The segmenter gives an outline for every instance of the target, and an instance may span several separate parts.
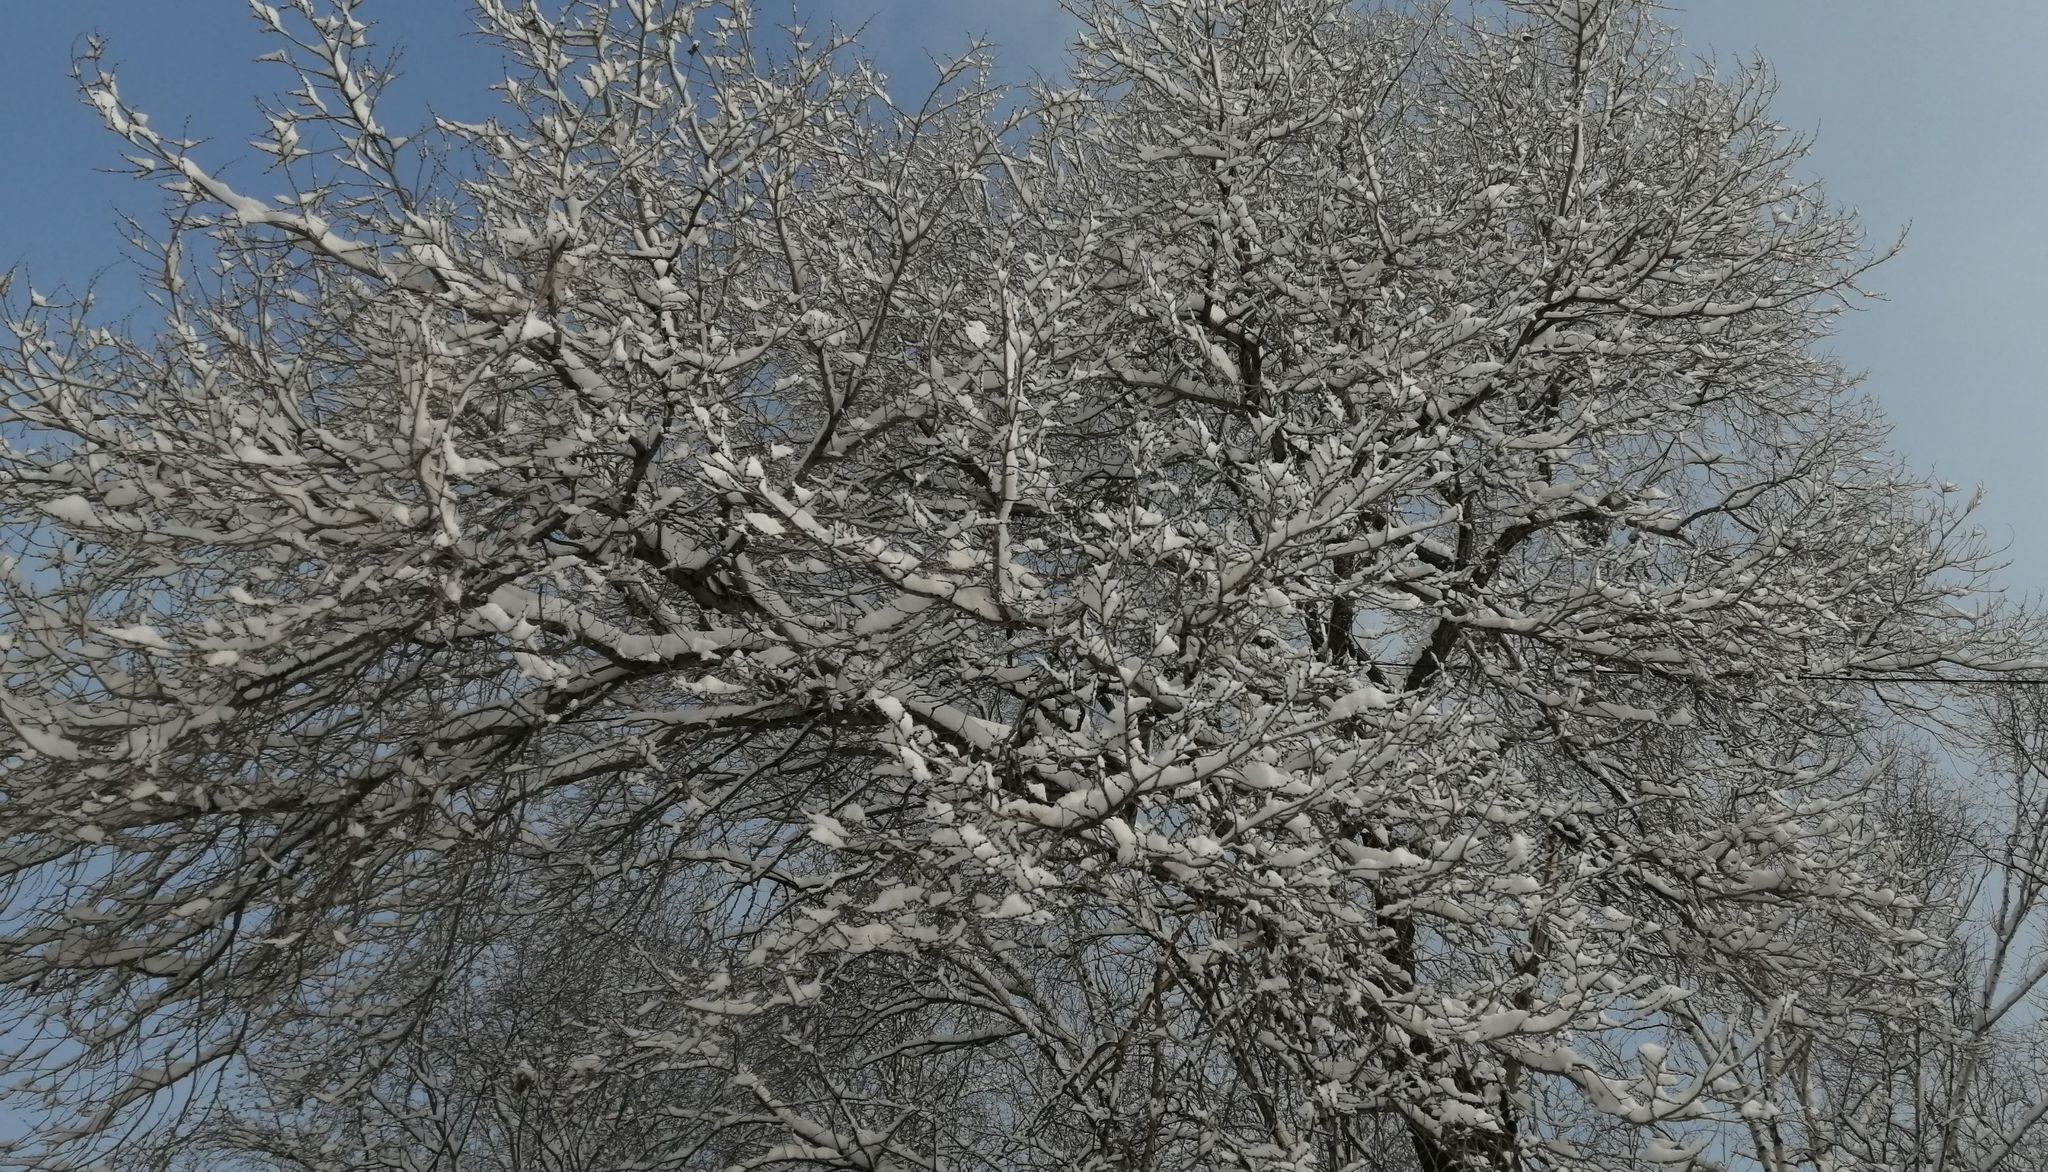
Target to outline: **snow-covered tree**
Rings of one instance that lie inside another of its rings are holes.
[[[1801,170],[1803,143],[1770,122],[1766,74],[1698,69],[1637,0],[1513,3],[1466,20],[1324,0],[1102,0],[1087,8],[1069,87],[1009,100],[970,56],[919,103],[900,102],[838,37],[764,34],[745,9],[701,0],[480,1],[478,25],[514,65],[497,119],[394,132],[356,3],[257,4],[299,86],[270,110],[268,200],[149,123],[90,58],[81,83],[138,170],[170,193],[152,325],[110,329],[84,304],[20,291],[7,306],[0,511],[14,554],[0,601],[5,987],[15,1059],[53,1126],[13,1158],[55,1166],[106,1151],[294,1169],[1707,1169],[1996,1167],[2040,1113],[2027,1097],[1975,1111],[1934,1149],[1886,1130],[1936,1113],[1898,1088],[1963,1100],[2019,1061],[1958,1007],[2030,993],[1968,956],[1973,874],[1899,795],[1932,792],[1885,682],[2041,667],[2031,623],[1998,603],[1964,501],[1904,470],[1849,374],[1817,348],[1876,256]]]

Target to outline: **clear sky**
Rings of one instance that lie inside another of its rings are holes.
[[[1774,63],[1782,83],[1779,120],[1820,135],[1812,166],[1840,203],[1860,209],[1876,238],[1911,224],[1907,250],[1872,282],[1890,298],[1848,321],[1836,345],[1895,419],[1897,445],[1914,464],[1989,490],[1984,522],[2014,563],[2010,581],[2023,592],[2048,591],[2048,528],[2036,503],[2048,496],[2048,396],[2042,395],[2048,255],[2048,86],[2039,81],[2039,49],[2048,43],[2048,1],[1993,0],[1937,5],[1924,0],[1668,0],[1668,15],[1696,51],[1726,59],[1758,51]],[[278,70],[247,64],[265,48],[242,0],[15,0],[0,7],[0,268],[23,262],[41,288],[80,282],[122,255],[113,209],[148,211],[155,201],[140,184],[93,171],[116,161],[115,144],[76,101],[65,72],[74,47],[88,30],[106,34],[127,95],[152,112],[154,124],[218,138],[217,162],[261,127],[251,97],[282,84]],[[1057,71],[1072,23],[1051,0],[803,0],[803,15],[858,25],[885,66],[908,86],[930,76],[925,54],[958,49],[972,33],[997,40],[1011,76]],[[487,108],[498,60],[479,43],[463,39],[463,0],[366,0],[364,14],[382,25],[385,43],[405,47],[406,78],[397,91],[408,107],[471,117]],[[761,6],[771,16],[794,11],[782,0]],[[257,174],[253,159],[229,170],[234,177]]]

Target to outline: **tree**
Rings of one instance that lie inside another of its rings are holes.
[[[271,152],[292,194],[266,203],[148,124],[89,57],[82,89],[173,205],[158,247],[161,328],[118,330],[36,294],[10,307],[3,520],[21,540],[4,601],[8,916],[0,972],[15,1014],[50,1023],[22,1062],[59,1111],[94,1104],[41,1158],[146,1144],[269,1168],[1366,1168],[1915,1167],[1867,1138],[1872,1038],[1917,1069],[1952,1038],[1960,900],[1896,801],[1917,776],[1876,687],[1933,673],[1966,680],[2040,664],[2032,620],[1997,599],[1964,502],[1903,470],[1850,376],[1816,348],[1876,257],[1798,168],[1805,144],[1769,122],[1767,75],[1698,71],[1636,0],[1532,0],[1467,21],[1319,0],[1104,0],[1087,8],[1070,87],[1009,104],[970,54],[912,108],[835,36],[765,48],[747,11],[701,0],[481,1],[478,27],[514,62],[503,118],[402,137],[383,126],[357,5],[299,0],[269,23],[302,87],[273,110]]]

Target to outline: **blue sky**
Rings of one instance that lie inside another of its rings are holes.
[[[2048,494],[2048,408],[2038,356],[2048,332],[2037,319],[2048,309],[2048,217],[2040,198],[2048,188],[2048,87],[2037,80],[2037,52],[2048,40],[2048,2],[1989,0],[1938,6],[1923,0],[1673,0],[1667,13],[1697,52],[1728,58],[1759,51],[1774,63],[1782,84],[1779,120],[1820,135],[1812,166],[1838,202],[1859,209],[1879,239],[1911,223],[1907,251],[1872,282],[1890,299],[1847,321],[1836,346],[1894,418],[1897,444],[1913,464],[1989,490],[1986,528],[2010,549],[2012,585],[2026,592],[2048,590],[2048,528],[2035,504]],[[0,269],[21,262],[43,289],[84,280],[105,267],[116,290],[123,278],[114,209],[148,212],[155,200],[143,186],[93,170],[117,162],[115,144],[75,100],[65,70],[84,32],[105,33],[126,94],[153,113],[154,124],[219,138],[218,160],[261,126],[251,96],[282,85],[280,72],[247,63],[265,48],[242,0],[17,0],[0,11]],[[1012,76],[1057,69],[1072,23],[1051,0],[804,0],[803,16],[866,24],[866,39],[893,74],[913,86],[929,75],[926,52],[955,50],[973,33],[996,39]],[[459,0],[367,0],[364,10],[405,53],[404,106],[472,117],[490,102],[483,88],[498,76],[496,56],[464,38],[466,5]],[[762,6],[770,16],[794,11],[785,0]],[[253,160],[230,174],[254,174]]]

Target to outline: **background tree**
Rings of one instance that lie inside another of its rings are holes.
[[[2039,663],[2032,623],[1996,601],[1963,503],[1901,469],[1848,375],[1816,348],[1874,257],[1799,169],[1803,146],[1769,121],[1765,74],[1705,75],[1633,0],[1515,4],[1468,21],[1319,0],[1136,0],[1090,6],[1070,87],[1007,106],[969,58],[909,108],[836,38],[763,46],[746,11],[694,0],[478,4],[478,24],[515,65],[501,119],[402,138],[383,125],[356,5],[302,0],[265,20],[299,81],[271,122],[287,197],[255,199],[148,124],[88,58],[83,91],[174,203],[159,248],[163,328],[118,330],[33,294],[10,305],[1,522],[21,538],[4,601],[8,916],[0,968],[37,1088],[73,1120],[32,1163],[117,1147],[304,1168],[1386,1168],[1397,1135],[1415,1168],[1910,1167],[1930,1148],[1884,1140],[1903,1085],[1942,1097],[1950,1166],[1993,1167],[2038,1110],[1971,1094],[2018,1056],[1958,1005],[1957,944],[1974,904],[1899,794],[1922,777],[1871,685],[1936,672],[1967,679]]]

